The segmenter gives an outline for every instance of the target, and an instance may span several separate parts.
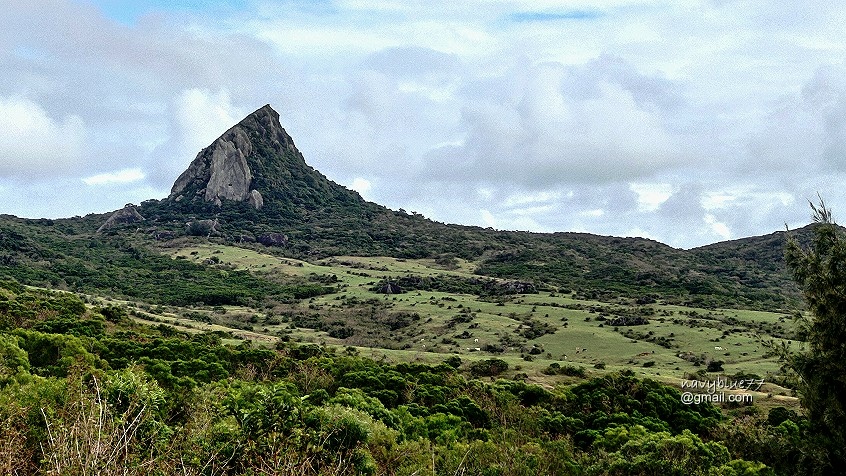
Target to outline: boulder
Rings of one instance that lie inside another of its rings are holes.
[[[269,233],[264,233],[258,236],[257,241],[262,244],[269,247],[272,246],[281,246],[283,247],[288,245],[288,236],[281,233],[273,232],[267,232]]]
[[[210,236],[219,233],[218,227],[219,223],[216,219],[214,220],[193,220],[187,223],[186,224],[186,234],[194,236]]]
[[[137,223],[145,220],[143,216],[142,217],[133,204],[126,204],[122,209],[115,212],[98,228],[97,233],[116,227],[129,224]]]
[[[508,281],[504,286],[508,293],[521,294],[533,294],[537,293],[537,289],[535,288],[534,284],[528,282],[516,281]]]
[[[245,232],[236,236],[236,239],[238,243],[254,243],[256,242],[256,238],[251,234],[247,232]]]
[[[263,197],[259,191],[253,189],[250,193],[248,199],[249,204],[253,206],[257,210],[261,209],[264,203]]]
[[[376,292],[382,294],[399,294],[403,293],[402,288],[396,284],[391,282],[384,282],[377,286]]]
[[[156,230],[151,233],[151,235],[155,240],[160,241],[165,241],[170,240],[176,237],[176,233],[169,231],[162,231]]]

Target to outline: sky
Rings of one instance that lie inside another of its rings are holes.
[[[836,1],[788,2],[777,0],[485,0],[412,2],[396,0],[12,0],[0,20],[0,212],[25,217],[64,217],[110,211],[151,198],[162,198],[198,152],[246,115],[268,103],[280,113],[282,123],[312,167],[369,200],[444,222],[540,232],[571,231],[620,236],[641,236],[682,249],[799,227],[810,222],[810,202],[822,196],[838,218],[846,209],[846,10]]]

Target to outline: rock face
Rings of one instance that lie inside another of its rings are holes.
[[[245,201],[258,210],[264,205],[264,199],[261,193],[254,188],[254,173],[250,166],[250,157],[259,152],[255,141],[261,141],[261,146],[282,149],[293,148],[293,142],[279,123],[279,116],[270,106],[266,105],[248,116],[221,136],[197,155],[186,171],[182,173],[173,185],[169,198],[177,201],[199,199],[221,206],[223,200]]]
[[[126,204],[123,209],[117,211],[112,214],[103,225],[98,228],[97,233],[119,226],[129,224],[140,222],[145,220],[136,209],[133,204]]]
[[[177,236],[173,231],[162,231],[156,230],[151,233],[151,235],[154,239],[158,241],[165,241],[173,239]]]

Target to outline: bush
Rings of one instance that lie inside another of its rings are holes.
[[[475,362],[470,365],[470,371],[473,376],[478,377],[484,377],[486,376],[491,377],[499,375],[508,370],[509,366],[507,362],[501,359],[489,359]]]
[[[713,360],[708,363],[706,370],[708,372],[720,372],[724,371],[723,366],[724,362],[722,361],[717,360]]]

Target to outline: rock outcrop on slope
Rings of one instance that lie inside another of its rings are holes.
[[[261,192],[255,188],[255,173],[251,163],[254,156],[268,149],[279,151],[296,151],[292,140],[281,126],[278,114],[267,104],[248,116],[221,136],[197,155],[186,171],[182,173],[173,185],[169,198],[178,201],[199,199],[221,205],[223,200],[247,202],[256,209],[264,207],[264,198]]]
[[[287,246],[289,240],[287,236],[281,233],[273,232],[265,233],[258,236],[256,240],[260,243],[266,246],[273,246],[282,247]]]
[[[121,209],[116,211],[108,218],[106,222],[97,229],[97,233],[100,233],[106,230],[119,226],[140,222],[145,220],[143,216],[138,212],[133,204],[127,204]]]

